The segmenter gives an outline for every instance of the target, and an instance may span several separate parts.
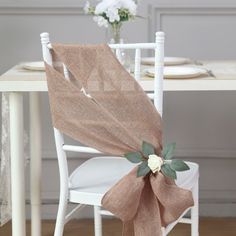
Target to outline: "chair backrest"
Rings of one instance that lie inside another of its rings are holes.
[[[119,59],[122,49],[128,49],[135,50],[135,54],[134,77],[139,82],[141,78],[141,56],[142,50],[152,49],[155,53],[155,64],[154,69],[155,67],[154,78],[154,88],[152,92],[148,94],[150,98],[154,100],[154,104],[156,108],[162,117],[163,107],[163,80],[164,58],[164,46],[165,34],[162,32],[156,32],[156,43],[144,43],[124,44],[126,43],[118,44],[110,44],[109,46],[116,51],[116,55]],[[43,59],[48,63],[46,64],[52,65],[52,58],[50,50],[52,48],[51,45],[48,33],[41,33],[41,39],[43,54]],[[68,77],[68,71],[64,65],[64,74],[67,79]]]
[[[109,44],[110,48],[114,50],[118,59],[121,54],[121,50],[129,49],[130,50],[134,50],[135,52],[134,78],[139,82],[141,78],[141,56],[142,50],[154,50],[155,56],[154,86],[153,91],[149,91],[152,93],[147,93],[149,97],[154,100],[154,104],[160,115],[162,116],[163,106],[163,81],[164,59],[164,44],[165,34],[162,32],[156,32],[156,38],[155,43],[146,43],[124,44],[126,43],[118,44]],[[57,152],[59,164],[60,177],[61,191],[64,191],[64,194],[67,194],[67,188],[70,187],[70,183],[68,181],[68,171],[66,155],[66,151],[80,152],[85,153],[101,153],[93,148],[79,146],[67,145],[64,144],[64,139],[62,133],[58,129],[54,128],[54,132]],[[52,58],[51,51],[52,47],[50,41],[48,33],[41,33],[41,39],[43,55],[43,59],[47,64],[52,65]],[[68,78],[68,72],[66,67],[64,65],[64,74],[65,78]]]

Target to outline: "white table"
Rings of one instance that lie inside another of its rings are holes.
[[[47,86],[44,72],[35,72],[23,70],[19,66],[15,66],[0,77],[0,92],[10,92],[10,119],[11,151],[12,195],[12,236],[25,236],[25,191],[23,145],[23,92],[30,92],[30,137],[31,159],[31,200],[32,222],[32,236],[41,236],[40,200],[41,184],[41,130],[40,115],[39,92],[47,92]],[[211,70],[215,74],[216,78],[210,77],[204,77],[192,79],[176,80],[164,80],[164,91],[229,91],[236,90],[236,61],[205,61],[204,66]],[[153,87],[153,81],[149,78],[144,78],[140,82],[145,91],[151,91]]]

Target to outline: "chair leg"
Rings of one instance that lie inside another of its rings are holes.
[[[94,224],[95,236],[102,236],[102,217],[100,212],[101,208],[102,207],[96,206],[94,206]]]
[[[61,196],[59,202],[59,204],[57,216],[55,229],[54,234],[54,236],[63,236],[63,234],[65,222],[67,208],[67,204],[68,202],[67,197],[63,196]]]
[[[192,222],[191,227],[191,236],[199,236],[199,183],[198,180],[193,189],[193,191],[194,205],[191,210],[191,218]]]

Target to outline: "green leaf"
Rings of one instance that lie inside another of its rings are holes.
[[[144,141],[143,140],[142,147],[142,151],[145,157],[149,157],[148,156],[155,153],[155,151],[153,145]]]
[[[164,147],[162,151],[162,155],[165,160],[170,160],[173,156],[176,146],[176,143],[172,143],[168,144]]]
[[[162,164],[161,170],[164,175],[173,179],[176,179],[177,178],[176,173],[170,166],[169,164],[164,164],[163,166]]]
[[[130,152],[132,153],[128,153],[124,155],[130,162],[135,163],[139,163],[143,160],[142,158],[142,154],[138,152]]]
[[[185,171],[190,169],[189,167],[184,161],[180,160],[172,160],[170,166],[173,170],[178,171]]]
[[[137,177],[145,176],[151,171],[149,167],[148,168],[148,164],[147,161],[143,161],[139,166],[137,172]]]

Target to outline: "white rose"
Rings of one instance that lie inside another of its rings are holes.
[[[94,16],[93,18],[96,23],[97,21],[97,23],[99,27],[103,27],[103,26],[107,28],[108,26],[108,21],[104,18],[101,16]]]
[[[116,1],[112,0],[102,0],[102,1],[98,3],[95,9],[95,14],[98,15],[103,14],[108,8],[113,7],[117,4],[117,0]]]
[[[137,3],[136,5],[135,1],[131,0],[120,0],[120,1],[122,8],[128,9],[131,14],[135,16],[137,11]]]
[[[102,0],[102,1],[98,3],[95,9],[95,15],[99,15],[104,13],[110,8],[114,8],[119,9],[124,8],[129,10],[129,11],[132,15],[136,15],[137,7],[137,5],[134,0]]]
[[[109,18],[109,22],[113,23],[113,22],[117,21],[118,23],[120,20],[120,18],[119,13],[117,8],[111,7],[112,8],[108,8],[106,12],[106,16]]]
[[[152,155],[149,155],[148,161],[148,165],[152,172],[155,173],[158,171],[158,173],[161,169],[162,164],[163,166],[163,162],[162,158],[154,154],[150,154]]]

